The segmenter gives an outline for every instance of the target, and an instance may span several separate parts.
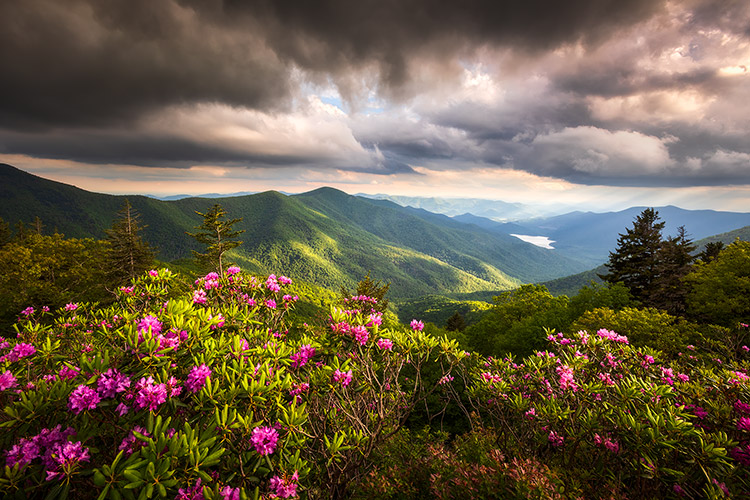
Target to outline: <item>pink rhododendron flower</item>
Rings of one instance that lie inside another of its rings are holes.
[[[118,393],[126,391],[130,386],[131,382],[129,378],[121,373],[117,369],[110,368],[100,376],[97,382],[97,390],[101,397],[106,398],[113,398]]]
[[[4,361],[14,362],[26,357],[30,357],[36,353],[36,348],[32,344],[24,343],[18,343],[12,348],[10,352],[0,358],[0,362],[6,362]]]
[[[76,466],[81,462],[88,462],[90,457],[88,449],[83,447],[81,442],[65,442],[54,445],[51,457],[57,465],[54,469],[48,468],[46,480],[48,481],[59,477],[65,474]]]
[[[616,342],[620,343],[629,344],[628,337],[620,335],[615,332],[604,329],[600,329],[597,333],[600,337]]]
[[[441,378],[438,382],[438,384],[442,385],[447,384],[453,381],[454,379],[454,377],[450,375],[446,375],[442,377]]]
[[[209,316],[209,320],[213,320],[215,319],[219,321],[215,324],[211,324],[210,327],[211,330],[215,330],[215,329],[223,327],[225,323],[225,319],[221,313],[220,313],[214,318],[213,316]]]
[[[231,488],[230,486],[226,486],[220,491],[221,497],[222,495],[222,500],[240,500],[240,488]]]
[[[176,497],[175,496],[175,500],[205,500],[203,493],[203,486],[201,485],[202,479],[198,478],[194,486],[190,488],[180,488]]]
[[[139,333],[150,331],[154,337],[161,332],[162,327],[162,323],[158,319],[158,318],[152,315],[148,315],[142,319],[139,323],[138,328]],[[139,334],[139,340],[142,341],[143,337]]]
[[[300,346],[299,351],[291,355],[292,363],[292,368],[297,368],[303,366],[315,355],[316,349],[312,347],[308,344]]]
[[[7,370],[0,375],[0,391],[4,391],[12,388],[17,385],[17,380],[11,372]]]
[[[296,470],[291,477],[281,476],[283,477],[273,476],[270,481],[270,487],[272,491],[272,497],[283,498],[292,498],[297,496],[297,491],[299,476]]]
[[[122,441],[117,449],[124,452],[125,456],[129,456],[139,449],[147,444],[147,443],[138,439],[135,435],[136,432],[146,437],[151,437],[151,435],[145,428],[135,425],[133,429]]]
[[[158,271],[154,269],[153,269],[148,272],[149,276],[153,277],[157,277],[158,275]]]
[[[193,292],[193,296],[192,300],[194,304],[198,304],[203,305],[207,303],[207,298],[206,291],[202,289],[198,289]]]
[[[729,371],[732,376],[729,380],[730,383],[737,384],[745,383],[750,380],[750,377],[744,373],[739,371]]]
[[[271,274],[272,275],[269,275],[265,283],[265,287],[269,290],[273,292],[278,292],[280,291],[280,287],[278,283],[278,281],[275,275]]]
[[[422,331],[424,328],[424,323],[415,319],[413,319],[410,324],[412,330],[417,331]]]
[[[348,386],[351,382],[353,377],[351,369],[346,372],[341,371],[338,369],[333,373],[333,378],[334,382],[339,382],[344,387]]]
[[[63,365],[58,373],[60,379],[65,380],[71,380],[75,378],[79,373],[80,369],[76,367],[68,367],[67,365]]]
[[[384,338],[380,338],[377,342],[377,346],[382,350],[392,350],[393,344],[393,342],[389,339]]]
[[[558,434],[554,431],[550,431],[548,436],[548,440],[554,447],[558,447],[562,446],[564,442],[564,438]]]
[[[748,417],[741,417],[738,421],[736,425],[737,429],[750,432],[750,418]]]
[[[531,408],[525,412],[524,415],[528,420],[532,420],[535,418],[536,414],[535,408]]]
[[[228,268],[227,267],[226,274],[227,274],[231,276],[236,274],[240,272],[242,270],[238,267],[236,266],[232,266]]]
[[[197,393],[205,386],[206,379],[210,377],[212,370],[204,364],[199,365],[201,366],[194,366],[191,370],[183,386],[190,392]]]
[[[351,328],[350,332],[354,337],[356,341],[363,345],[367,343],[369,337],[369,333],[364,326],[359,325]]]
[[[97,392],[85,385],[79,385],[71,394],[69,398],[68,408],[78,414],[87,409],[94,410],[101,399]]]
[[[566,365],[561,365],[556,368],[556,371],[560,377],[559,382],[560,386],[563,390],[570,389],[574,391],[578,391],[578,386],[575,384],[573,372],[572,368]]]
[[[65,305],[65,311],[74,311],[79,307],[78,304],[74,303],[69,303]]]
[[[167,398],[167,390],[165,384],[156,384],[152,376],[141,378],[136,385],[137,392],[135,400],[136,404],[139,408],[146,409],[153,411],[157,409],[159,405],[165,402]]]
[[[272,299],[269,299],[265,301],[266,308],[267,307],[271,309],[276,309],[277,305],[276,301]]]
[[[278,433],[276,429],[267,426],[265,427],[258,427],[254,428],[250,440],[257,453],[261,455],[270,455],[275,451],[278,439]]]

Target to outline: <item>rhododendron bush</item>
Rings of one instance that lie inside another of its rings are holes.
[[[693,346],[673,359],[647,348],[632,348],[625,336],[603,329],[596,332],[582,332],[566,338],[562,333],[548,335],[549,348],[517,363],[509,359],[493,359],[477,362],[472,374],[473,403],[483,425],[497,430],[499,449],[511,456],[541,459],[543,463],[575,478],[576,487],[586,497],[661,498],[665,497],[708,498],[733,497],[750,492],[750,384],[747,350],[741,348],[735,361],[698,357]]]
[[[154,270],[117,291],[117,305],[107,308],[72,303],[58,311],[27,308],[16,326],[18,337],[0,343],[0,440],[5,468],[0,475],[0,493],[3,497],[236,499],[243,498],[330,498],[344,495],[349,483],[367,472],[370,454],[402,426],[414,407],[441,387],[420,377],[426,363],[440,367],[440,377],[448,377],[466,355],[452,342],[433,338],[421,332],[421,323],[399,330],[385,329],[370,297],[353,297],[341,308],[333,308],[327,324],[315,326],[287,322],[296,301],[289,278],[272,276],[260,279],[231,266],[222,276],[212,272],[186,289],[167,269]]]

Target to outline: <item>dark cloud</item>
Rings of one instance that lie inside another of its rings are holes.
[[[663,0],[328,0],[310,1],[264,0],[0,0],[0,153],[76,160],[84,163],[184,167],[199,164],[286,166],[310,165],[381,174],[416,173],[410,165],[430,164],[436,168],[472,163],[508,167],[585,184],[662,185],[748,183],[747,119],[734,107],[750,98],[746,75],[729,80],[721,69],[747,66],[747,56],[738,40],[750,38],[750,8],[745,0],[667,2]],[[314,85],[335,86],[346,104],[379,97],[382,115],[326,115],[329,111],[300,104]],[[453,96],[435,89],[463,90],[465,73],[481,58],[491,66],[482,70],[499,88],[493,97],[472,95]],[[196,125],[204,115],[214,120]]]
[[[85,124],[96,125],[126,122],[162,106],[194,102],[217,102],[258,109],[271,109],[283,106],[292,91],[289,81],[290,68],[296,67],[346,80],[353,69],[377,65],[381,92],[396,96],[413,75],[415,58],[441,60],[447,55],[486,45],[512,45],[520,50],[537,51],[579,39],[592,44],[619,26],[635,23],[660,8],[661,0],[592,0],[507,2],[492,0],[436,1],[420,0],[332,0],[309,2],[260,0],[256,1],[96,0],[28,0],[0,3],[0,58],[4,66],[0,83],[0,126],[38,128]]]
[[[0,58],[3,68],[0,84],[0,126],[19,128],[50,128],[81,125],[105,125],[131,121],[144,113],[179,103],[220,101],[231,105],[268,108],[279,104],[289,93],[288,72],[270,50],[263,50],[262,43],[246,32],[235,32],[220,24],[207,23],[193,11],[168,1],[83,1],[25,0],[21,2],[0,2]]]

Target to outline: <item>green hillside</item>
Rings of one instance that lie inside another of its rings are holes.
[[[746,226],[735,230],[711,236],[695,241],[698,251],[702,250],[704,246],[708,243],[723,242],[726,246],[732,243],[737,239],[745,241],[750,241],[750,226]]]
[[[245,231],[241,238],[244,242],[234,253],[235,260],[249,271],[268,274],[283,269],[293,277],[333,289],[339,286],[352,287],[370,270],[380,279],[391,282],[391,292],[395,298],[434,293],[462,293],[513,288],[520,283],[564,275],[577,270],[578,264],[509,237],[494,235],[478,227],[453,221],[449,218],[401,207],[392,203],[355,197],[329,188],[295,196],[286,196],[277,192],[215,199],[189,198],[173,201],[163,201],[141,196],[116,196],[93,193],[64,184],[43,179],[7,165],[0,165],[0,217],[13,226],[19,221],[30,223],[37,216],[43,221],[45,233],[60,232],[70,237],[103,237],[126,198],[138,212],[145,227],[144,238],[159,250],[159,257],[163,262],[189,258],[198,245],[188,234],[202,221],[195,211],[206,212],[217,200],[232,218],[243,217],[237,228]]]

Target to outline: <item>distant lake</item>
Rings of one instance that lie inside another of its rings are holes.
[[[556,242],[545,236],[533,236],[527,235],[511,234],[511,235],[524,241],[546,249],[555,249],[551,244]]]

